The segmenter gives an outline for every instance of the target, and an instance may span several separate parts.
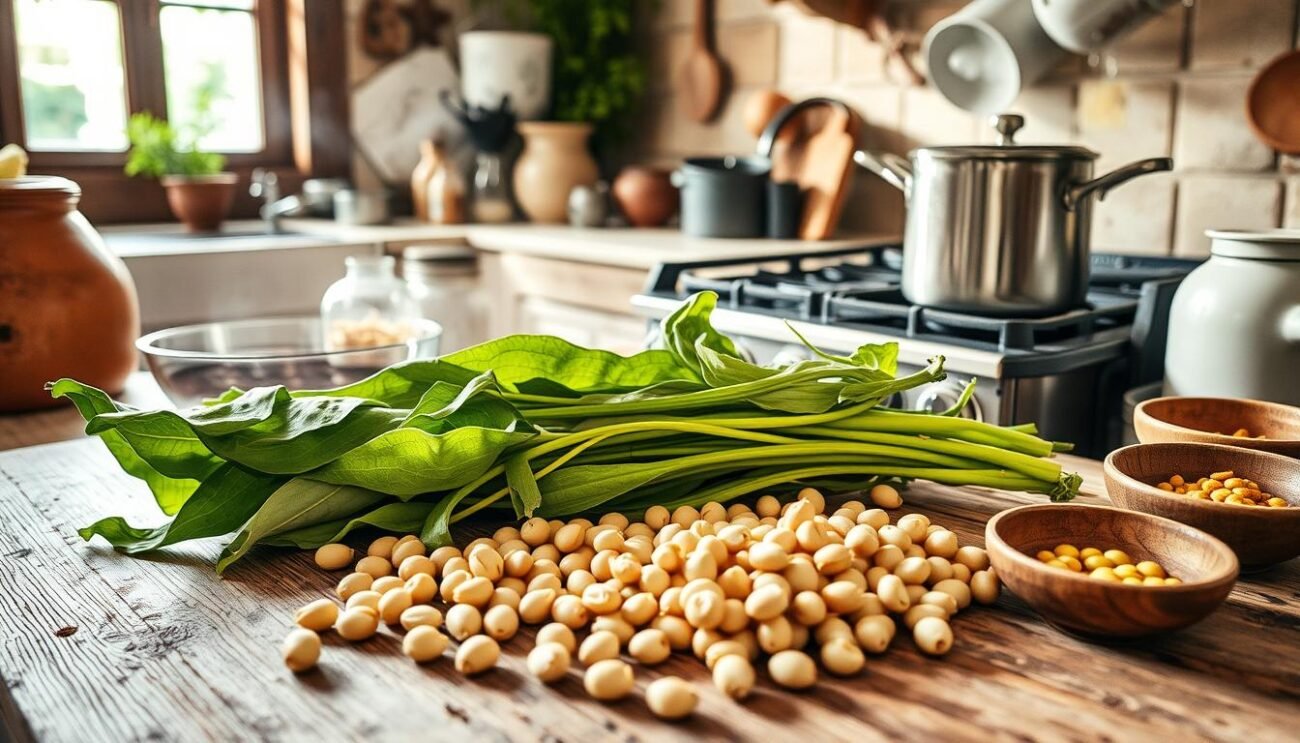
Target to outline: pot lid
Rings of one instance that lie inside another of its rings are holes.
[[[1084,147],[1072,145],[1018,145],[1014,143],[1014,135],[1024,124],[1023,116],[1016,114],[1001,114],[990,118],[990,123],[998,133],[997,143],[993,145],[965,145],[926,147],[915,150],[915,155],[933,159],[949,160],[972,159],[1040,160],[1095,160],[1099,154]]]
[[[1212,240],[1211,255],[1246,259],[1284,261],[1300,261],[1300,229],[1273,229],[1269,230],[1209,230],[1205,233]]]
[[[8,179],[0,179],[0,202],[15,204],[36,202],[65,203],[79,198],[81,191],[77,183],[66,178],[54,176],[37,175]]]

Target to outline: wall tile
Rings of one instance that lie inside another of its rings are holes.
[[[800,14],[785,13],[780,21],[779,78],[782,83],[795,83],[809,85],[829,83],[834,79],[835,71],[836,24],[828,19]]]
[[[904,89],[903,94],[901,132],[916,145],[968,144],[977,141],[984,117],[962,110],[952,105],[935,89],[929,87]]]
[[[1077,119],[1079,141],[1101,153],[1095,168],[1100,172],[1137,159],[1169,155],[1170,149],[1173,103],[1173,84],[1169,82],[1135,82],[1119,80],[1089,80],[1081,83],[1079,89]]]
[[[860,168],[853,178],[851,189],[843,208],[839,229],[843,233],[872,233],[902,236],[905,208],[902,192],[870,173],[862,172]]]
[[[1300,177],[1288,179],[1286,183],[1286,203],[1281,226],[1291,229],[1300,229]]]
[[[885,47],[872,41],[865,31],[845,25],[837,25],[838,68],[838,80],[847,83],[882,83],[888,81],[887,67],[888,57]]]
[[[1241,0],[1201,0],[1192,11],[1192,27],[1190,56],[1191,68],[1195,70],[1223,68],[1254,68],[1291,47],[1296,15],[1296,4],[1290,0],[1271,0],[1267,2],[1249,2]]]
[[[902,91],[893,86],[845,86],[829,92],[833,96],[842,99],[858,113],[862,120],[862,127],[858,137],[859,144],[865,148],[892,152],[902,155],[909,149],[910,143],[901,132],[902,116]]]
[[[1188,79],[1181,84],[1178,106],[1178,122],[1175,128],[1174,158],[1179,168],[1209,168],[1232,171],[1260,171],[1272,168],[1274,164],[1274,152],[1254,137],[1245,118],[1243,99],[1250,77],[1217,78]]]
[[[692,34],[686,30],[670,30],[657,33],[654,36],[647,62],[647,73],[649,77],[649,89],[657,91],[666,91],[676,87],[680,72],[691,48]]]
[[[1176,183],[1172,174],[1158,174],[1141,178],[1125,184],[1108,194],[1104,201],[1094,203],[1092,227],[1092,248],[1098,251],[1138,254],[1166,255],[1171,251],[1172,243]]]
[[[728,70],[734,87],[767,86],[775,84],[777,76],[778,27],[774,22],[728,24],[720,27],[717,38],[719,55]]]
[[[1209,240],[1203,233],[1208,229],[1265,229],[1279,226],[1283,185],[1272,178],[1254,178],[1246,176],[1194,175],[1181,178],[1178,187],[1174,255],[1208,256]]]
[[[1106,52],[1114,61],[1120,74],[1135,72],[1168,72],[1177,70],[1182,66],[1185,34],[1190,11],[1176,2],[1159,16],[1136,29],[1109,48]]]
[[[1055,84],[1051,85],[1040,85],[1024,89],[1008,110],[1023,115],[1026,124],[1016,133],[1015,142],[1022,144],[1066,144],[1075,141],[1075,109],[1076,89],[1073,85]],[[992,117],[979,117],[977,141],[989,144],[995,143],[998,136],[996,129],[990,121]]]

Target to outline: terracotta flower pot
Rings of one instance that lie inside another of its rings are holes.
[[[513,178],[514,190],[518,203],[530,220],[536,222],[562,223],[566,219],[569,194],[575,186],[595,184],[599,176],[597,165],[587,148],[587,140],[593,129],[592,124],[572,122],[522,122],[517,127],[524,140],[524,149],[516,163]]]
[[[80,187],[68,179],[44,176],[0,180],[0,380],[0,412],[58,405],[44,390],[44,383],[68,376],[117,394],[138,361],[133,343],[139,334],[139,314],[135,288],[123,262],[107,248],[97,233],[75,207],[80,197]]]
[[[665,170],[641,166],[629,166],[622,170],[613,183],[612,192],[614,200],[630,224],[636,227],[661,227],[676,213],[679,203],[678,189],[672,185],[670,174]]]
[[[169,205],[174,215],[192,232],[215,232],[231,210],[239,177],[233,173],[220,173],[206,176],[189,176],[171,175],[162,177],[160,181],[165,189]]]

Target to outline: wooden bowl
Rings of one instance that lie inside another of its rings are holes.
[[[1247,120],[1255,135],[1268,146],[1287,154],[1300,154],[1300,51],[1291,51],[1282,54],[1267,64],[1255,77],[1248,88],[1246,99]]]
[[[1003,583],[1053,625],[1086,637],[1131,638],[1180,629],[1203,619],[1224,601],[1238,577],[1238,561],[1231,549],[1221,541],[1191,527],[1172,520],[1141,513],[1100,506],[1044,504],[1012,508],[993,517],[986,526],[986,548],[995,571]],[[1040,550],[1053,548],[1064,542],[1080,547],[1120,548],[1137,560],[1154,559],[1183,583],[1171,586],[1132,585],[1089,578],[1086,574],[1049,567],[1033,556]]]
[[[1300,408],[1282,404],[1243,399],[1198,397],[1161,397],[1142,402],[1134,409],[1133,424],[1140,443],[1194,442],[1218,444],[1275,453],[1300,458]],[[1265,435],[1264,439],[1240,437],[1229,435],[1240,428],[1246,428],[1252,436]]]
[[[1220,539],[1233,549],[1244,569],[1257,569],[1300,556],[1300,461],[1270,453],[1212,444],[1186,443],[1133,444],[1111,452],[1104,461],[1104,473],[1108,494],[1116,505],[1126,509],[1166,517],[1200,529]],[[1212,471],[1232,470],[1239,476],[1255,480],[1264,491],[1283,498],[1293,505],[1289,508],[1251,507],[1214,502],[1159,490],[1155,485],[1176,473],[1189,478],[1205,477]]]

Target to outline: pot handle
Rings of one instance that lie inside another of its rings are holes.
[[[675,169],[669,174],[670,183],[675,187],[679,189],[684,188],[687,182],[685,174],[679,169]]]
[[[825,97],[813,97],[794,103],[788,104],[774,114],[772,118],[766,125],[760,135],[757,143],[756,152],[760,156],[770,158],[773,152],[777,136],[785,125],[801,112],[809,108],[827,106],[837,109],[852,123],[854,115],[853,110],[844,102],[836,99]]]
[[[870,152],[862,150],[856,150],[853,155],[854,162],[904,192],[905,196],[910,197],[913,178],[911,165],[905,158],[889,152]]]
[[[1064,196],[1064,205],[1067,210],[1073,210],[1095,191],[1099,201],[1103,200],[1108,192],[1132,178],[1153,173],[1172,170],[1173,166],[1172,158],[1150,158],[1130,163],[1106,174],[1086,182],[1070,186]]]

